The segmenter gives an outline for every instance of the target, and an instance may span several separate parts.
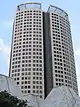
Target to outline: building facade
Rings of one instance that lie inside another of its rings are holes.
[[[42,98],[45,98],[53,88],[58,86],[65,85],[71,87],[76,92],[78,92],[77,83],[75,66],[74,55],[73,50],[71,33],[70,26],[67,13],[65,12],[61,9],[55,6],[52,6],[52,5],[49,7],[47,12],[43,12],[41,8],[41,4],[39,3],[26,3],[24,4],[18,5],[17,8],[16,16],[14,21],[13,28],[12,43],[11,50],[10,65],[9,76],[14,78],[14,79],[17,83],[18,86],[20,86],[21,90],[22,91],[24,95],[29,94],[33,94],[38,95]]]

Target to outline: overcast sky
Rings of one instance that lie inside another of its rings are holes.
[[[32,0],[1,0],[0,3],[0,74],[3,74],[8,75],[9,63],[10,49],[11,45],[12,31],[12,25],[16,11],[16,6],[19,4],[27,2],[38,2],[42,3],[42,9],[45,11],[47,11],[49,5],[52,4],[50,5],[55,5],[61,8],[67,12],[69,16],[69,18],[71,25],[72,34],[73,44],[74,52],[76,67],[76,69],[78,81],[79,93],[80,91],[80,70],[79,72],[80,68],[80,0],[34,0],[36,1]]]

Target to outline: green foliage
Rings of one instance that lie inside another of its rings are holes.
[[[2,91],[1,93],[0,91],[0,107],[26,107],[27,105],[25,101],[24,100],[20,100],[16,97],[12,96],[8,93],[6,91]]]

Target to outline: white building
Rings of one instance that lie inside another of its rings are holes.
[[[25,96],[24,97],[24,93],[23,95],[19,87],[20,86],[17,86],[16,82],[11,78],[8,77],[0,74],[0,93],[1,91],[5,91],[5,90],[13,96],[18,97],[18,99],[24,100],[27,101],[28,106],[31,107],[80,107],[80,97],[74,92],[72,88],[64,86],[59,87],[55,88],[54,87],[48,96],[47,96],[45,100],[44,100],[33,94],[34,95],[29,94]]]
[[[52,5],[49,7],[47,12],[43,12],[41,8],[41,4],[39,3],[26,3],[24,4],[18,5],[17,8],[16,16],[14,20],[13,31],[11,51],[10,65],[9,76],[13,78],[14,79],[24,95],[31,94],[39,95],[41,98],[45,98],[49,93],[52,89],[52,88],[63,85],[70,87],[77,93],[78,93],[77,83],[75,66],[73,48],[72,43],[72,39],[71,34],[70,25],[67,13],[61,9],[55,6],[52,6]]]
[[[15,81],[11,78],[7,76],[0,74],[0,93],[1,91],[5,91],[5,90],[10,94],[13,96],[18,97],[20,99],[22,99],[23,94],[22,93],[20,89],[17,85]]]
[[[45,100],[44,101],[41,106],[42,107],[80,107],[80,97],[74,92],[72,88],[64,86],[59,86],[61,87],[53,88],[52,90]]]

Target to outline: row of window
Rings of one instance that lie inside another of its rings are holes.
[[[26,51],[28,51],[28,49],[27,49],[24,48],[25,47],[32,47],[32,45],[30,44],[26,44],[26,42],[24,42],[22,43],[27,45],[23,45],[23,46],[24,49],[21,50]],[[15,45],[13,49],[17,49],[21,48],[21,44],[20,46],[17,45],[16,47]],[[33,43],[36,43],[39,44],[37,43],[41,44],[41,42],[34,42],[33,40]],[[37,49],[37,51],[40,50],[41,52],[41,49]],[[41,47],[41,45],[38,45],[38,47]],[[35,46],[37,45],[33,45],[33,47]],[[37,48],[33,49],[36,50],[36,49]],[[30,50],[32,49],[29,49]]]
[[[27,89],[28,90],[23,90],[22,88],[22,93],[26,94],[27,93],[32,93],[30,92],[35,93],[36,93],[37,96],[37,94],[41,96],[39,97],[42,98],[42,95],[39,94],[43,94],[43,92],[38,90],[32,90],[34,91]],[[30,107],[30,106],[29,105],[29,107]]]
[[[26,85],[24,85],[20,87],[22,88],[20,89],[28,89],[32,87],[29,85],[24,86]],[[33,90],[36,89],[42,89],[42,86],[35,86],[34,84],[33,89]]]

